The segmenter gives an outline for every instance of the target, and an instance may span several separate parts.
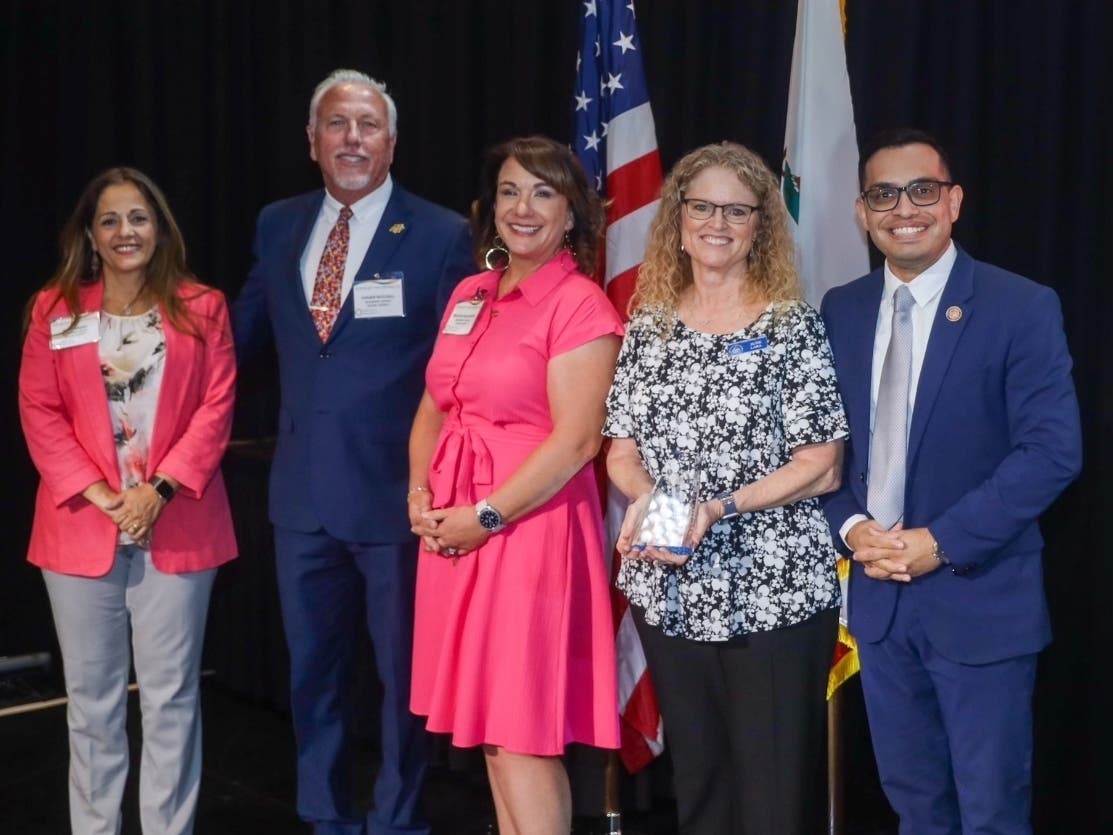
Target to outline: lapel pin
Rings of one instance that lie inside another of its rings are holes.
[[[946,309],[945,315],[948,321],[952,322],[958,322],[963,317],[963,311],[961,307],[957,306],[951,306]]]
[[[388,229],[391,233],[396,235],[400,234],[405,231],[405,223],[395,223]]]

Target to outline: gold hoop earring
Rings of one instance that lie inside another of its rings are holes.
[[[570,237],[570,230],[565,231],[563,240],[564,246],[575,259],[577,254],[573,243]]]
[[[91,249],[89,261],[89,275],[92,277],[96,277],[99,273],[101,269],[101,260],[95,249]]]
[[[485,252],[484,263],[488,270],[503,270],[508,267],[511,261],[511,254],[499,236],[496,234],[489,249]]]

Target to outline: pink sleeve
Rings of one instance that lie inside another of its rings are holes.
[[[54,295],[40,293],[33,306],[30,324],[24,341],[19,372],[18,401],[21,425],[32,460],[52,501],[59,506],[106,477],[79,440],[75,427],[74,417],[64,395],[54,352],[50,347],[50,315],[63,316],[64,306],[53,305]]]
[[[600,288],[584,276],[571,283],[559,300],[553,316],[549,337],[549,357],[565,353],[602,336],[609,335],[622,336],[624,332],[622,321],[612,304]]]
[[[236,366],[228,309],[223,294],[216,290],[210,290],[203,296],[205,309],[196,313],[196,320],[201,331],[204,357],[199,400],[182,432],[162,458],[152,466],[152,471],[162,471],[179,481],[186,494],[199,497],[219,466],[231,434],[235,392]]]

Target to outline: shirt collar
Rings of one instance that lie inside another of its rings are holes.
[[[922,308],[932,301],[943,289],[951,272],[957,256],[957,250],[952,240],[947,249],[937,261],[909,282],[904,282],[897,278],[886,260],[884,268],[884,281],[883,300],[887,303],[891,301],[897,288],[903,285],[908,287],[917,305]]]
[[[518,284],[515,290],[520,291],[522,295],[531,306],[537,306],[569,273],[578,272],[578,266],[575,260],[567,249],[562,249],[555,256]]]
[[[373,216],[377,213],[381,215],[392,193],[392,179],[388,171],[387,176],[377,188],[354,203],[350,205],[354,219],[357,223]],[[323,210],[330,219],[338,218],[340,210],[343,205],[326,190],[324,199]]]

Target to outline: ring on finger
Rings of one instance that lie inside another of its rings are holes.
[[[445,549],[445,553],[451,556],[455,556],[459,553],[458,549],[453,547],[449,547]]]

